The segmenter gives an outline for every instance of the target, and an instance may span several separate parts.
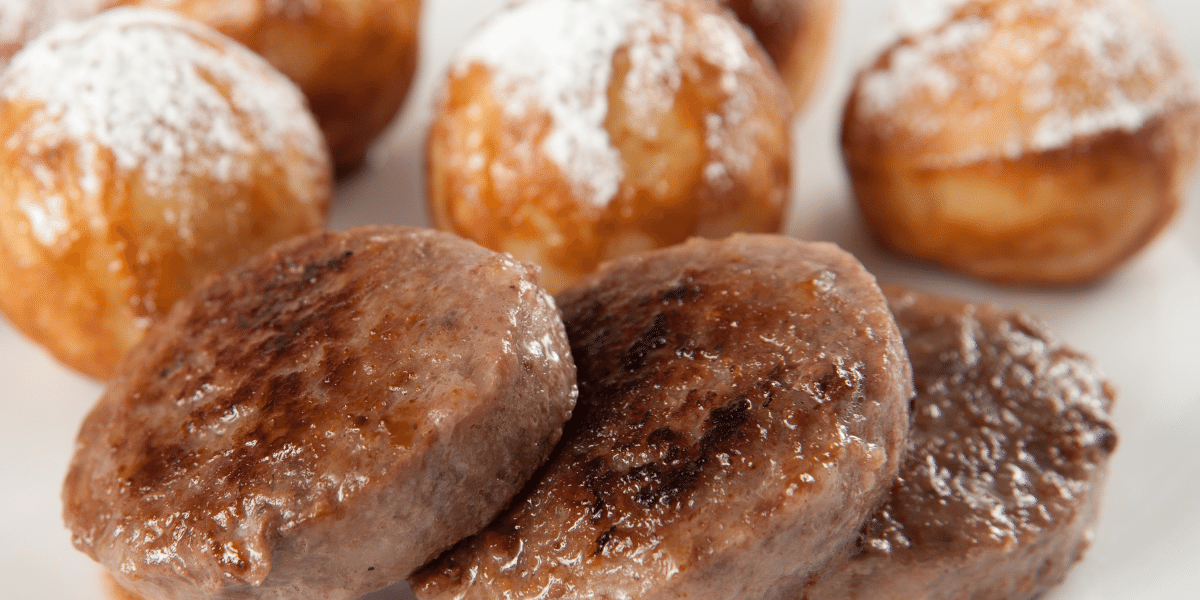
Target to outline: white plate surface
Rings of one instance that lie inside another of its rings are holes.
[[[1093,288],[1072,291],[1014,290],[975,283],[889,257],[872,246],[853,211],[836,146],[837,125],[853,68],[864,57],[864,45],[886,18],[887,0],[845,0],[833,65],[815,102],[796,124],[796,190],[788,232],[801,238],[831,240],[854,252],[880,278],[1019,309],[1042,317],[1060,337],[1096,357],[1122,393],[1114,416],[1122,439],[1113,463],[1103,519],[1092,551],[1061,588],[1048,595],[1051,600],[1143,599],[1200,600],[1200,372],[1200,189],[1193,188],[1188,206],[1165,235],[1119,273]],[[100,386],[67,370],[0,320],[0,599],[103,600],[98,567],[72,548],[60,517],[59,491],[79,422],[100,393]],[[368,170],[340,186],[331,221],[334,229],[369,223],[427,224],[423,199],[423,140],[434,92],[448,58],[480,19],[501,5],[501,0],[426,0],[421,68],[412,95],[392,130],[376,149]],[[1194,68],[1200,65],[1200,37],[1192,30],[1200,20],[1200,3],[1184,0],[1154,0]]]

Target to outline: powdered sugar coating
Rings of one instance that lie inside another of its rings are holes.
[[[462,50],[451,71],[461,76],[473,63],[490,67],[498,96],[508,98],[504,110],[515,119],[537,109],[549,113],[554,124],[539,148],[569,177],[575,194],[596,206],[605,206],[617,195],[623,176],[620,156],[605,128],[614,55],[624,49],[631,65],[620,92],[630,110],[630,118],[643,129],[654,131],[661,115],[670,109],[685,78],[679,67],[680,57],[695,44],[707,62],[721,70],[722,86],[729,95],[721,111],[705,115],[706,143],[715,158],[704,170],[711,184],[745,169],[753,136],[733,134],[755,101],[737,76],[753,64],[732,21],[707,14],[700,16],[697,31],[668,3],[643,0],[529,0],[513,7],[488,22]],[[703,42],[687,39],[698,35]]]
[[[888,26],[879,36],[876,53],[881,52],[903,38],[918,36],[935,29],[949,21],[960,7],[971,0],[900,0],[893,5]]]
[[[20,48],[56,23],[67,20],[84,18],[95,14],[100,10],[102,0],[0,0],[0,72],[5,71],[10,59]]]
[[[729,25],[729,21],[712,14],[704,14],[698,21],[699,28],[707,42],[701,46],[706,61],[721,68],[720,80],[722,91],[729,95],[721,111],[708,114],[705,119],[705,142],[714,159],[705,166],[705,180],[718,188],[730,185],[730,174],[747,172],[755,149],[747,144],[749,136],[740,135],[741,126],[753,109],[757,99],[747,93],[739,93],[740,87],[737,74],[751,68],[752,60],[736,31]]]
[[[942,163],[964,163],[996,157],[1011,158],[1027,153],[1053,150],[1107,131],[1134,131],[1159,114],[1195,99],[1194,87],[1158,20],[1137,0],[1019,0],[1001,3],[995,0],[911,0],[900,3],[892,47],[859,78],[857,104],[861,119],[890,119],[888,128],[914,138],[917,144],[930,143],[929,151]],[[952,131],[963,140],[949,143],[944,139]]]
[[[108,155],[121,173],[135,174],[147,193],[159,197],[188,196],[193,181],[206,180],[219,184],[245,181],[252,177],[249,158],[259,152],[282,153],[286,149],[312,149],[314,163],[322,163],[320,134],[308,113],[299,90],[258,56],[208,28],[165,11],[149,9],[116,9],[84,22],[60,24],[18,53],[0,83],[0,96],[7,102],[31,103],[38,106],[6,143],[24,143],[33,156],[57,147],[76,146],[82,192],[96,195]]]

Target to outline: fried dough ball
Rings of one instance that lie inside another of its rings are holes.
[[[797,110],[803,108],[810,98],[828,63],[839,9],[839,0],[719,0],[734,12],[742,23],[749,27],[778,68]]]
[[[108,6],[133,5],[170,9],[215,28],[257,52],[296,83],[305,94],[329,145],[338,174],[345,174],[360,167],[371,144],[393,119],[410,88],[417,64],[420,0],[106,0]]]
[[[1175,213],[1197,154],[1200,114],[1195,87],[1160,23],[1137,0],[962,0],[932,3],[942,10],[922,13],[908,21],[926,24],[906,32],[858,76],[844,115],[842,147],[857,199],[869,227],[883,244],[897,251],[981,278],[1017,284],[1065,284],[1086,282],[1108,273],[1151,241]]]
[[[415,73],[418,54],[420,0],[247,0],[243,1],[185,0],[6,0],[0,3],[0,73],[16,50],[59,21],[89,17],[105,9],[121,6],[157,7],[170,10],[209,25],[260,54],[302,88],[326,138],[338,173],[347,174],[360,166],[372,142],[388,126],[403,103]]]
[[[680,242],[691,236],[720,237],[736,231],[777,231],[790,188],[789,105],[786,90],[765,54],[729,13],[711,3],[685,0],[530,0],[507,9],[485,24],[452,63],[428,138],[429,194],[435,225],[543,266],[545,287],[557,291],[607,259]]]
[[[0,306],[16,326],[66,364],[96,378],[105,378],[156,317],[205,277],[286,238],[321,227],[331,195],[331,167],[323,141],[298,89],[262,59],[211,29],[168,12],[148,9],[117,9],[85,21],[60,24],[21,50],[0,82],[0,165],[6,175],[0,179]]]

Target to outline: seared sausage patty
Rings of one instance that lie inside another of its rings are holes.
[[[579,370],[580,404],[551,460],[509,510],[485,529],[419,571],[411,581],[419,599],[611,598],[753,599],[778,596],[853,544],[862,521],[882,499],[898,467],[908,425],[911,376],[900,338],[875,281],[855,259],[830,244],[809,244],[778,236],[760,235],[698,241],[611,263],[558,296]]]
[[[77,547],[105,565],[123,586],[146,598],[353,598],[408,576],[420,564],[490,521],[549,454],[575,401],[574,369],[561,319],[552,298],[537,286],[534,269],[445,233],[394,227],[373,227],[297,239],[222,275],[180,302],[135,350],[84,423],[64,489],[65,517]]]
[[[1098,511],[1109,458],[1117,442],[1108,414],[1115,392],[1090,359],[1056,340],[1042,324],[1025,315],[889,287],[886,291],[912,361],[917,394],[908,450],[890,499],[864,525],[862,551],[832,578],[808,592],[809,600],[1027,600],[1060,582],[1087,548]]]

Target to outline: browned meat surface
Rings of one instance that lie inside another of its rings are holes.
[[[1117,439],[1108,418],[1114,392],[1090,359],[1057,341],[1041,324],[1024,315],[889,287],[886,291],[913,364],[916,391],[909,447],[890,500],[865,523],[862,551],[830,579],[808,591],[808,600],[1019,600],[1033,598],[1059,582],[1087,548],[1100,504],[1107,463]]]
[[[488,522],[504,507],[550,452],[574,403],[574,369],[559,313],[529,267],[447,234],[396,227],[372,227],[296,240],[227,273],[179,303],[134,352],[83,425],[64,491],[65,517],[77,547],[105,565],[123,587],[147,599],[254,598],[347,599],[405,578],[419,565]]]
[[[622,598],[756,599],[781,596],[834,556],[850,550],[863,519],[881,500],[895,474],[907,431],[911,379],[901,340],[874,280],[855,259],[830,244],[809,244],[778,236],[760,235],[698,241],[611,263],[558,296],[579,371],[580,403],[551,459],[511,508],[485,529],[419,571],[411,580],[421,599]]]

